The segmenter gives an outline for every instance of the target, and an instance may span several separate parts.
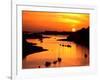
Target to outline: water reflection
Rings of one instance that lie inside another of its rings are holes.
[[[42,35],[48,37],[49,37],[51,38],[46,38],[41,41],[37,39],[27,39],[27,42],[36,43],[38,47],[39,46],[40,46],[46,49],[48,49],[48,51],[39,52],[35,54],[35,53],[29,55],[24,59],[23,60],[23,68],[37,68],[52,67],[60,67],[75,66],[84,66],[89,65],[89,50],[85,47],[77,44],[73,42],[65,41],[57,41],[58,39],[62,39],[66,38],[66,36],[56,35],[57,36],[53,35]]]

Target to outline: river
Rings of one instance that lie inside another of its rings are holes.
[[[65,39],[68,37],[64,35],[44,35],[42,36],[49,37],[51,38],[44,38],[42,43],[39,39],[27,39],[27,42],[36,43],[37,46],[40,46],[44,48],[44,49],[48,49],[47,51],[37,52],[39,53],[34,53],[29,55],[25,58],[22,61],[22,67],[23,69],[34,68],[46,68],[47,66],[45,65],[47,61],[48,62],[51,64],[47,67],[71,67],[75,66],[73,67],[77,66],[75,67],[80,66],[88,66],[89,64],[89,49],[81,45],[77,44],[73,42],[67,41],[58,41],[58,39]],[[62,59],[60,60],[62,61],[58,61],[58,58]]]

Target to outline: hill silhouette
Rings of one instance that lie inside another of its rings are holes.
[[[70,34],[69,35],[66,39],[61,39],[58,41],[72,41],[76,43],[80,44],[89,48],[89,28],[85,29],[86,28],[82,28],[82,29],[77,31]]]

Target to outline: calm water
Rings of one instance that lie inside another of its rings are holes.
[[[46,38],[42,40],[44,41],[41,43],[42,42],[37,39],[27,39],[27,42],[36,43],[37,43],[37,46],[40,46],[44,48],[44,49],[48,49],[48,51],[46,51],[35,53],[29,55],[24,59],[22,60],[23,66],[23,68],[35,68],[42,67],[42,68],[46,67],[45,64],[46,62],[50,62],[52,64],[48,67],[61,67],[76,66],[85,66],[89,65],[89,50],[86,48],[73,42],[65,41],[57,41],[57,39],[63,39],[67,37],[65,36],[58,35],[60,36],[58,36],[50,35],[47,37],[51,37],[50,38]],[[61,62],[58,62],[54,64],[54,63],[52,62],[57,61],[58,56],[59,57],[62,59]],[[64,45],[71,45],[71,47],[65,46],[61,46]],[[46,36],[48,35],[44,35],[45,36]]]

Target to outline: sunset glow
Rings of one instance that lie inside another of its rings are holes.
[[[75,67],[85,66],[89,66],[90,62],[90,54],[89,52],[90,48],[90,44],[89,40],[90,37],[89,32],[90,28],[90,24],[89,20],[90,16],[88,13],[81,13],[63,12],[46,12],[40,11],[42,12],[32,11],[24,11],[26,10],[22,11],[22,68],[24,69],[43,68],[47,68],[66,67],[72,67],[77,66]]]
[[[72,28],[72,32],[75,32],[77,30],[74,28]]]
[[[74,24],[75,29],[78,30],[84,27],[85,28],[87,28],[89,25],[89,14],[75,13],[69,13],[65,12],[67,13],[53,12],[41,12],[27,11],[23,11],[22,14],[22,20],[23,24],[22,22],[23,27],[23,31],[29,31],[36,32],[49,30],[52,31],[72,31],[73,26]],[[42,30],[41,28],[42,26]]]

